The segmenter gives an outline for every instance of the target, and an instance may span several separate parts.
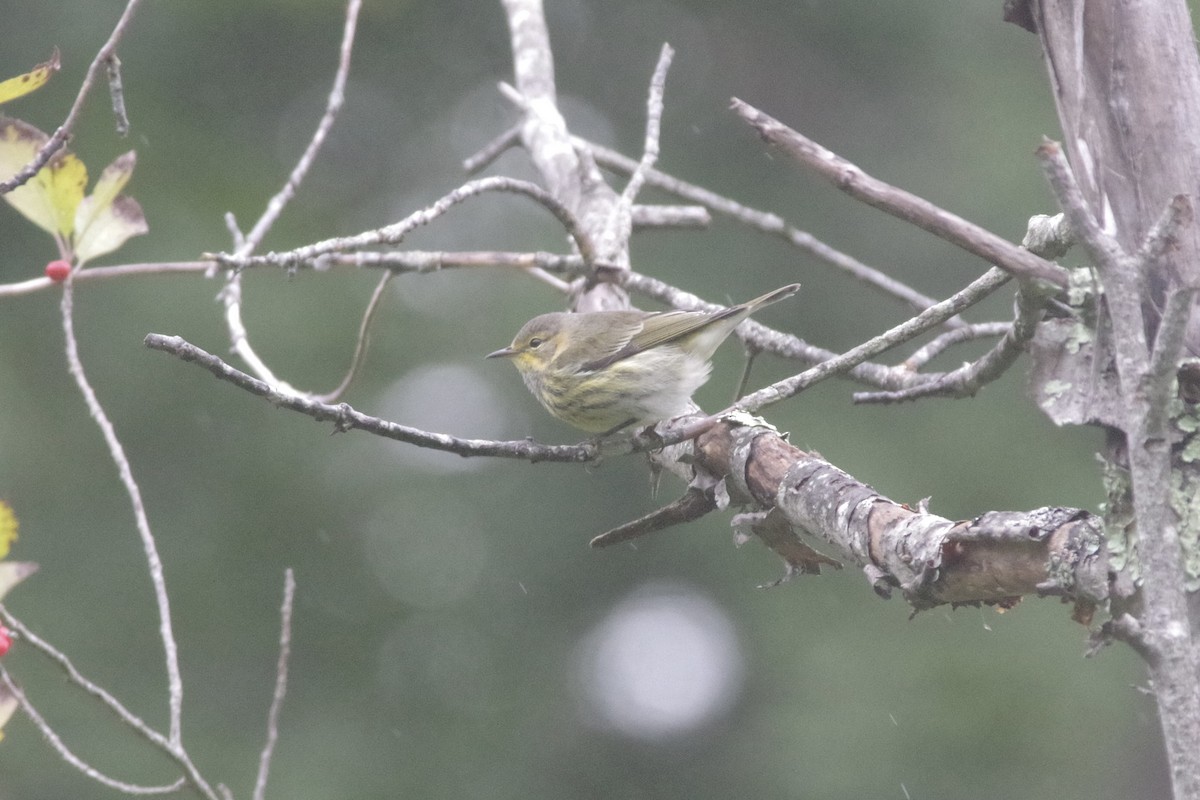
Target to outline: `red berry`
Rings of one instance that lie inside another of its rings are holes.
[[[11,635],[7,629],[0,625],[0,657],[6,654],[12,643]]]
[[[49,262],[45,268],[45,276],[56,282],[61,282],[65,280],[71,271],[71,264],[65,260],[60,259]]]

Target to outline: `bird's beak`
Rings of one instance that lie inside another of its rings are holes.
[[[495,351],[485,356],[486,359],[508,357],[514,356],[518,352],[510,346]]]

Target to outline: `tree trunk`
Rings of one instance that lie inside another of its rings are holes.
[[[1196,197],[1200,165],[1200,70],[1188,8],[1182,0],[1033,0],[1021,14],[1009,18],[1037,31],[1042,43],[1070,165],[1082,198],[1082,211],[1095,222],[1092,235],[1079,231],[1097,266],[1096,339],[1067,355],[1070,323],[1048,323],[1035,350],[1035,390],[1043,407],[1056,422],[1100,424],[1110,430],[1106,469],[1109,497],[1106,518],[1111,553],[1137,553],[1114,563],[1119,569],[1113,617],[1127,622],[1149,664],[1177,798],[1200,798],[1200,691],[1193,638],[1197,620],[1188,616],[1188,591],[1197,587],[1197,460],[1188,456],[1196,405],[1180,372],[1177,386],[1178,350],[1173,350],[1166,309],[1175,303],[1183,345],[1193,354],[1200,353],[1200,313],[1187,317],[1193,294],[1172,295],[1200,286],[1200,234],[1191,222],[1187,197]],[[1172,245],[1153,257],[1143,256],[1169,208],[1188,208],[1172,235]],[[1048,380],[1073,387],[1075,407],[1053,409]],[[1150,390],[1156,367],[1164,367],[1160,392]]]

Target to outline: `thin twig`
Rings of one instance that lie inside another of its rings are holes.
[[[521,125],[516,124],[495,138],[474,154],[463,161],[462,168],[468,175],[472,175],[487,167],[509,149],[520,143]]]
[[[298,266],[308,266],[321,271],[329,265],[363,267],[384,267],[395,273],[428,273],[455,268],[507,267],[527,270],[534,268],[571,275],[582,275],[587,268],[579,255],[556,254],[543,251],[525,252],[485,251],[360,251],[351,253],[337,253],[319,257]]]
[[[118,699],[105,689],[84,676],[75,666],[68,656],[36,634],[18,618],[11,614],[4,605],[0,603],[0,617],[8,627],[19,634],[21,640],[52,660],[61,668],[70,681],[97,699],[110,710],[126,725],[154,745],[168,752],[172,749],[171,743],[160,733],[152,728],[142,719],[125,707]]]
[[[590,547],[599,549],[641,537],[674,526],[692,522],[717,509],[717,504],[710,493],[689,487],[683,496],[661,508],[633,521],[628,522],[594,537],[590,542]]]
[[[32,161],[12,176],[0,183],[0,195],[6,194],[26,182],[42,168],[65,144],[81,112],[84,103],[102,70],[107,68],[108,60],[114,54],[141,0],[129,0],[107,40],[97,52],[82,81],[76,98],[63,122],[40,148]]]
[[[358,16],[361,9],[361,0],[349,0],[346,7],[343,34],[338,55],[338,62],[332,86],[327,97],[325,110],[304,151],[293,168],[285,184],[268,202],[264,212],[246,236],[239,250],[246,254],[256,249],[296,193],[315,160],[344,103],[344,94],[350,68]]]
[[[852,396],[855,403],[897,402],[927,397],[972,397],[985,385],[997,379],[1025,352],[1037,329],[1045,308],[1046,298],[1039,293],[1024,288],[1017,293],[1017,314],[1013,322],[1008,325],[1000,341],[982,357],[955,370],[935,375],[924,375],[922,382],[906,389],[892,392],[859,393]]]
[[[780,216],[748,207],[705,188],[685,181],[655,169],[649,169],[644,172],[648,184],[700,205],[749,227],[780,238],[820,261],[841,270],[867,285],[902,301],[919,312],[938,302],[881,271],[869,266],[821,241],[809,233],[791,226]],[[637,162],[616,151],[577,137],[571,137],[577,146],[588,149],[603,166],[623,174],[631,174],[639,166]],[[966,323],[956,317],[946,322],[947,327],[960,327]]]
[[[73,323],[73,280],[69,275],[64,284],[60,307],[68,369],[85,401],[90,414],[100,429],[125,490],[129,498],[146,560],[159,615],[159,633],[163,646],[168,683],[169,703],[169,740],[173,747],[181,747],[181,722],[183,686],[179,668],[177,649],[172,626],[169,600],[162,563],[146,513],[139,486],[133,476],[131,466],[115,430],[87,378],[80,358]]]
[[[660,133],[664,102],[665,83],[674,52],[669,44],[664,43],[661,49],[659,59],[651,78],[647,103],[647,114],[645,136],[642,156],[621,194],[619,206],[627,212],[632,209],[633,203],[646,180],[646,172],[654,167],[660,151]]]
[[[157,795],[177,792],[187,783],[183,776],[170,785],[147,786],[130,783],[113,778],[93,767],[72,752],[13,680],[10,674],[4,667],[0,666],[0,681],[11,692],[23,711],[39,731],[48,744],[55,750],[64,761],[90,779],[102,785],[130,795]]]
[[[712,219],[707,209],[702,206],[652,205],[635,204],[631,211],[631,223],[634,231],[659,228],[704,229],[711,225]]]
[[[736,329],[735,334],[744,344],[780,357],[816,365],[838,358],[841,354],[810,344],[795,335],[774,330],[750,318]],[[675,308],[686,310],[718,310],[721,306],[705,302],[694,295],[655,278],[632,272],[621,272],[618,277],[624,287],[632,291],[657,300]],[[921,378],[908,369],[869,362],[861,362],[848,371],[845,376],[863,384],[887,390],[896,390],[911,386]],[[988,284],[991,288],[962,298],[967,305],[980,301],[1001,285],[1003,280]]]
[[[235,233],[235,253],[240,256],[248,255],[256,248],[294,196],[309,170],[335,121],[344,102],[344,91],[349,71],[358,15],[361,8],[361,0],[349,0],[346,10],[341,44],[333,84],[327,97],[325,110],[306,147],[283,186],[268,202],[264,211],[249,233],[244,236]],[[251,345],[241,314],[242,302],[241,272],[235,269],[229,272],[226,286],[220,296],[224,304],[232,348],[260,377],[277,385],[283,390],[298,393],[296,389],[276,378]]]
[[[1005,283],[1010,278],[1004,270],[994,267],[983,276],[956,294],[905,322],[847,351],[841,355],[823,362],[801,373],[754,392],[733,405],[729,410],[741,410],[753,413],[764,407],[781,401],[823,380],[846,372],[870,358],[938,325],[951,316],[960,312]]]
[[[1136,256],[1144,263],[1147,270],[1154,270],[1166,254],[1178,248],[1178,240],[1181,233],[1192,222],[1194,215],[1192,203],[1189,197],[1183,194],[1174,196],[1156,222],[1147,233],[1143,243]]]
[[[177,746],[139,717],[127,709],[116,697],[81,673],[64,653],[37,635],[18,618],[12,615],[4,605],[0,603],[0,618],[9,627],[20,635],[21,640],[55,662],[63,671],[70,681],[97,699],[108,708],[125,724],[163,752],[180,766],[189,781],[205,796],[213,800],[215,796],[181,744]]]
[[[254,800],[264,800],[271,762],[279,731],[279,718],[286,695],[291,642],[291,631],[295,589],[294,571],[288,567],[285,571],[284,593],[280,611],[281,621],[275,685],[267,721],[267,739],[260,754],[259,767],[252,796]]]
[[[385,290],[395,273],[389,270],[382,275],[373,292],[364,312],[360,325],[349,369],[340,384],[332,391],[323,395],[314,395],[312,399],[324,403],[336,402],[350,386],[357,375],[364,361],[369,340],[369,329],[377,311],[381,305]]]
[[[592,461],[599,457],[601,448],[593,442],[577,445],[542,445],[531,440],[503,441],[466,439],[425,431],[363,414],[344,403],[334,405],[280,392],[274,386],[237,370],[216,356],[190,344],[181,338],[151,333],[146,337],[145,344],[152,349],[169,353],[184,361],[198,364],[219,378],[267,400],[274,405],[303,413],[319,421],[333,421],[338,431],[357,429],[422,447],[450,452],[463,456],[491,456],[533,461],[546,461],[577,463]],[[603,453],[615,452],[606,441]],[[630,452],[632,448],[626,447],[624,452]]]
[[[79,282],[154,274],[183,273],[208,273],[217,265],[213,261],[196,261],[194,262],[160,262],[98,267],[88,267],[74,271],[74,281]],[[51,289],[60,284],[45,277],[39,277],[28,280],[0,285],[0,298],[17,296]]]
[[[950,348],[959,344],[984,338],[1003,336],[1010,330],[1012,323],[998,321],[972,324],[940,334],[907,357],[902,364],[903,368],[916,372],[923,368],[932,360]]]
[[[1172,291],[1168,294],[1150,358],[1144,388],[1149,397],[1169,397],[1171,382],[1175,379],[1193,305],[1198,290],[1195,286]],[[1165,410],[1166,402],[1160,405],[1160,410]]]
[[[750,105],[734,98],[732,108],[771,144],[777,146],[800,163],[854,198],[923,229],[1019,277],[1044,281],[1059,288],[1067,287],[1067,270],[923,199],[868,175],[860,168]]]
[[[501,176],[493,176],[470,181],[460,186],[428,206],[389,226],[351,236],[328,239],[288,251],[252,256],[239,256],[235,254],[211,254],[213,258],[228,267],[240,270],[255,266],[270,266],[293,268],[317,261],[320,257],[349,252],[373,246],[399,244],[408,233],[433,221],[457,205],[469,199],[488,192],[506,192],[527,196],[547,209],[564,225],[575,240],[585,264],[591,265],[595,258],[595,250],[589,236],[569,209],[545,190],[533,183]]]
[[[1148,365],[1149,353],[1142,302],[1145,276],[1144,265],[1127,255],[1118,241],[1102,229],[1087,207],[1085,200],[1059,144],[1046,138],[1037,152],[1047,178],[1073,230],[1095,260],[1097,273],[1104,288],[1104,300],[1109,309],[1117,339],[1114,354],[1123,391],[1131,396]]]

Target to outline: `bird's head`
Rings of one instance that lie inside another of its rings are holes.
[[[511,360],[521,373],[536,373],[545,369],[553,359],[566,345],[571,314],[557,312],[538,316],[526,323],[516,335],[509,346],[488,354],[485,358],[505,358]]]

